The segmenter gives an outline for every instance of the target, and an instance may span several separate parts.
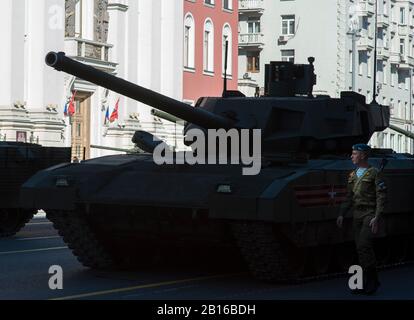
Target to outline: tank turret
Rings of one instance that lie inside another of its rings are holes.
[[[153,107],[187,122],[183,134],[195,127],[205,129],[231,128],[262,129],[262,155],[278,153],[306,153],[311,157],[326,153],[333,154],[342,154],[349,151],[354,143],[367,143],[374,132],[383,130],[389,126],[390,113],[388,107],[372,103],[367,105],[364,96],[354,92],[342,92],[339,99],[326,96],[313,96],[312,89],[316,81],[313,64],[314,58],[308,58],[309,64],[303,65],[286,62],[272,62],[266,66],[265,96],[257,98],[248,98],[240,94],[223,95],[223,97],[204,97],[199,99],[194,107],[91,67],[67,57],[61,52],[57,53],[51,52],[46,57],[46,63],[57,70],[63,71]]]

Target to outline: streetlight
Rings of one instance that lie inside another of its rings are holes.
[[[352,91],[356,92],[356,41],[359,39],[360,35],[360,27],[359,18],[357,12],[357,6],[356,4],[352,4],[349,9],[349,15],[350,17],[348,25],[348,30],[347,35],[351,35],[352,43]]]
[[[376,82],[377,74],[377,24],[378,4],[378,0],[375,0],[375,8],[374,15],[375,19],[374,20],[374,67],[373,72],[374,70],[373,89],[373,99],[371,103],[372,104],[377,104],[376,98],[377,94],[377,86]]]

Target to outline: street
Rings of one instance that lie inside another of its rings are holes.
[[[264,300],[309,299],[414,299],[414,266],[410,265],[379,272],[382,285],[376,295],[371,297],[350,295],[347,288],[348,277],[309,282],[299,285],[275,285],[258,282],[251,278],[244,269],[236,266],[222,270],[216,266],[190,266],[175,268],[162,268],[132,272],[102,272],[92,271],[82,266],[73,255],[45,217],[36,217],[14,238],[0,240],[0,299],[85,299],[154,300],[163,299],[170,300],[202,299],[239,300],[260,299]],[[63,290],[50,290],[48,284],[51,274],[47,273],[51,265],[60,265],[63,270]]]

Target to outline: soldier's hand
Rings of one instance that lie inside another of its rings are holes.
[[[338,217],[336,222],[338,227],[341,228],[342,228],[343,222],[343,216],[340,216]]]
[[[373,234],[376,234],[378,231],[378,218],[376,217],[374,217],[370,222],[369,226],[371,227],[371,230]]]

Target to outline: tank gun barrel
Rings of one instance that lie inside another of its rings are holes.
[[[187,104],[132,83],[67,57],[64,52],[51,52],[46,55],[45,61],[47,65],[59,71],[63,71],[67,73],[105,88],[168,113],[186,121],[207,129],[228,128],[234,127],[235,123],[230,119],[199,108],[195,108]]]
[[[137,153],[138,152],[133,149],[127,149],[111,147],[95,145],[91,145],[89,146],[93,149],[96,149],[112,151],[123,152],[129,154]]]
[[[406,136],[412,139],[414,139],[414,133],[412,132],[408,132],[410,131],[405,130],[394,125],[389,125],[389,128]]]
[[[173,122],[175,123],[183,121],[183,120],[168,113],[161,111],[160,111],[156,109],[152,109],[151,112],[151,114],[155,116],[171,122]]]

